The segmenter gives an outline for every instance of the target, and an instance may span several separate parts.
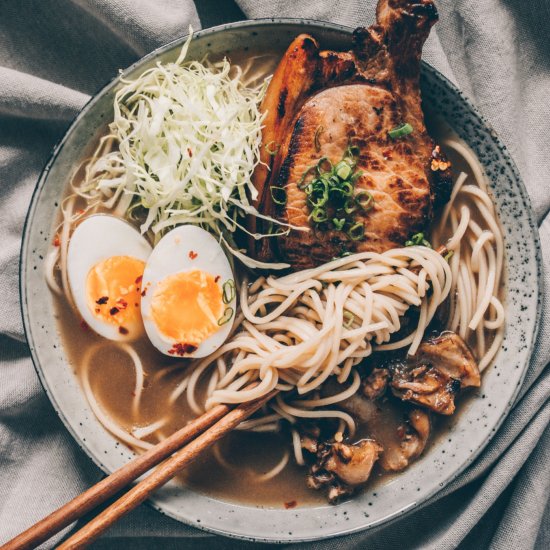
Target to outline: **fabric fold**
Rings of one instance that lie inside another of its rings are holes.
[[[72,439],[43,392],[25,344],[19,307],[18,266],[23,223],[32,193],[42,168],[68,125],[89,98],[120,70],[157,47],[187,33],[189,23],[197,30],[201,24],[193,0],[60,0],[3,0],[0,4],[0,512],[0,544],[98,481],[102,474]],[[389,548],[452,549],[530,550],[550,547],[548,521],[550,422],[550,306],[550,141],[548,137],[550,74],[550,6],[546,0],[435,0],[441,17],[426,45],[423,56],[471,98],[510,151],[518,165],[539,221],[544,265],[541,330],[523,386],[514,407],[486,449],[457,479],[411,514],[386,526],[340,538],[296,546],[305,549]],[[258,545],[216,537],[177,522],[143,505],[113,527],[98,544],[96,548],[251,548]],[[374,19],[376,0],[197,0],[200,13],[218,22],[224,13],[243,13],[247,17],[303,17],[326,20],[350,26],[369,25]],[[60,537],[42,546],[53,548]]]

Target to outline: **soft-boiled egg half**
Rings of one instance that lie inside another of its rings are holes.
[[[77,226],[70,240],[67,255],[67,272],[72,295],[76,306],[87,325],[100,335],[111,340],[132,340],[143,334],[143,323],[141,317],[141,304],[142,278],[146,262],[151,254],[151,247],[144,237],[128,223],[113,216],[98,214],[87,218]]]
[[[204,357],[219,348],[227,338],[233,323],[236,306],[236,289],[230,264],[219,243],[210,233],[196,226],[187,225],[175,228],[164,236],[155,247],[148,260],[143,274],[141,308],[143,321],[148,337],[156,348],[166,355],[186,357]]]

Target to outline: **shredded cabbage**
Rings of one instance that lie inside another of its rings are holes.
[[[242,84],[240,67],[232,67],[226,59],[219,63],[184,62],[191,38],[191,34],[175,63],[158,64],[131,81],[122,81],[124,85],[116,94],[114,104],[114,119],[110,126],[111,135],[119,145],[106,155],[97,159],[98,169],[105,166],[116,167],[114,177],[95,178],[96,189],[106,197],[120,197],[131,195],[127,215],[142,220],[141,233],[151,232],[156,242],[164,231],[176,225],[189,223],[199,225],[217,235],[230,251],[251,267],[258,267],[257,263],[235,248],[231,234],[238,228],[250,234],[242,222],[246,214],[259,214],[250,203],[258,196],[250,178],[260,158],[262,116],[259,107],[267,82],[250,89]],[[268,264],[272,268],[284,268],[288,264]],[[275,235],[253,234],[256,239]],[[275,224],[284,225],[270,218]]]

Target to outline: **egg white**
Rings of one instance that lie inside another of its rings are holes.
[[[151,247],[145,238],[133,227],[128,223],[118,218],[109,215],[97,214],[89,217],[79,224],[73,233],[69,242],[67,257],[67,274],[74,302],[80,314],[89,327],[98,334],[111,340],[123,341],[132,340],[139,336],[142,332],[131,331],[126,335],[120,334],[118,326],[103,322],[95,317],[88,305],[86,295],[86,286],[88,274],[93,267],[100,262],[114,256],[128,256],[146,262],[151,253]]]
[[[161,333],[153,320],[151,310],[152,297],[158,284],[168,276],[178,273],[200,270],[219,278],[220,289],[226,281],[234,279],[230,264],[218,241],[208,232],[198,227],[190,225],[186,225],[175,228],[164,236],[155,247],[147,262],[143,276],[142,287],[145,293],[141,301],[142,317],[147,335],[152,343],[158,350],[167,355],[174,345],[180,343],[169,339]],[[200,344],[193,353],[184,356],[189,357],[204,357],[212,353],[224,343],[230,333],[234,320],[236,308],[236,291],[231,303],[224,305],[233,309],[233,314],[230,321],[221,326],[219,330]]]

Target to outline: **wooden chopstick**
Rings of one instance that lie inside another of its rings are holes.
[[[276,393],[275,391],[256,400],[242,404],[232,410],[227,405],[219,405],[208,411],[149,450],[114,472],[89,489],[0,547],[0,550],[24,550],[34,548],[117,493],[143,474],[165,460],[155,471],[95,518],[86,526],[57,548],[75,548],[87,545],[123,515],[143,502],[153,491],[166,483],[182,469],[198,457],[200,453],[220,439],[269,400]]]
[[[253,401],[241,404],[229,412],[211,427],[165,461],[147,477],[131,489],[58,547],[58,550],[65,550],[85,547],[93,541],[120,518],[143,502],[157,489],[169,481],[180,471],[196,459],[204,450],[208,448],[256,411],[276,394],[278,390],[274,390],[268,394]]]
[[[131,461],[37,523],[2,546],[0,550],[24,550],[34,548],[117,493],[143,474],[180,449],[187,443],[226,415],[231,409],[225,405],[219,405],[195,419],[163,441],[146,452]]]

